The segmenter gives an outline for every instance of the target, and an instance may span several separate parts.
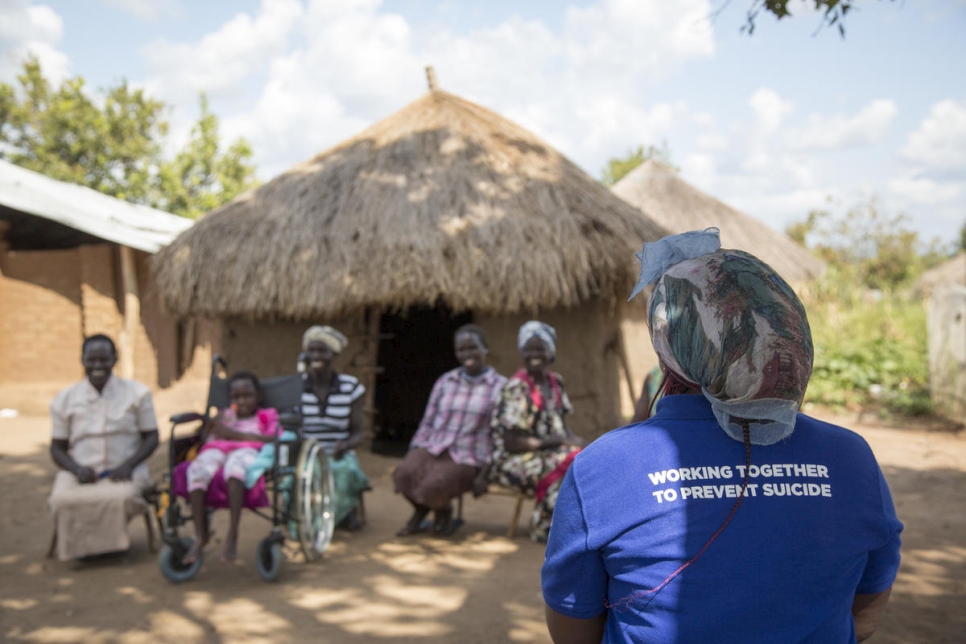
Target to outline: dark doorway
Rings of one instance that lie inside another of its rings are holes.
[[[454,314],[445,307],[420,307],[411,308],[399,314],[382,314],[379,333],[384,337],[379,343],[378,362],[383,371],[376,376],[375,406],[379,411],[377,431],[373,441],[373,452],[402,455],[406,452],[410,440],[417,429],[436,379],[446,371],[457,367],[453,346],[453,335],[458,326],[472,322],[472,313]]]

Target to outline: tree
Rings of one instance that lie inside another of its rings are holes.
[[[948,255],[937,241],[924,243],[916,232],[906,227],[909,217],[901,213],[894,215],[887,214],[874,199],[851,209],[843,217],[835,217],[827,210],[812,210],[804,221],[795,222],[786,227],[786,232],[792,239],[805,246],[839,272],[852,277],[855,284],[877,289],[889,289],[907,286],[925,270],[943,261]]]
[[[857,6],[857,0],[811,0],[815,10],[822,13],[821,27],[836,28],[844,39],[845,33],[845,18]],[[792,15],[788,8],[789,0],[753,0],[746,14],[746,22],[741,31],[750,35],[754,33],[757,19],[762,11],[772,14],[778,21]],[[728,5],[731,0],[727,0],[721,9]],[[807,0],[803,3],[807,5]]]
[[[608,186],[612,186],[647,160],[655,160],[667,166],[676,172],[680,169],[671,164],[671,153],[665,140],[660,146],[649,145],[645,147],[640,145],[635,149],[631,150],[623,157],[615,157],[610,159],[602,172],[601,182]]]
[[[145,96],[142,90],[130,88],[125,81],[108,90],[100,107],[87,95],[83,78],[67,79],[56,90],[43,75],[39,61],[30,58],[23,64],[23,72],[18,77],[19,89],[0,83],[0,158],[59,180],[80,184],[119,198],[140,203],[149,201],[152,168],[160,155],[160,141],[167,133],[167,124],[163,118],[164,105]]]
[[[219,206],[254,185],[254,166],[249,163],[253,151],[244,139],[237,140],[223,152],[219,152],[218,118],[210,111],[206,96],[201,96],[201,116],[192,129],[190,138],[185,147],[172,161],[162,164],[160,171],[161,196],[159,205],[172,212],[195,218]]]
[[[123,82],[105,90],[99,101],[88,94],[83,77],[68,78],[55,88],[44,76],[39,62],[33,57],[25,61],[16,87],[0,82],[0,158],[56,179],[86,186],[118,198],[167,210],[179,215],[195,217],[231,199],[254,184],[254,167],[250,162],[252,151],[241,138],[219,154],[217,119],[208,109],[207,102],[202,96],[202,113],[185,148],[171,160],[165,160],[161,152],[169,129],[165,116],[168,106]]]

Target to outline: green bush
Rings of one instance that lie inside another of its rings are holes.
[[[809,316],[815,348],[813,375],[806,395],[806,401],[835,407],[858,408],[877,406],[888,412],[905,415],[921,415],[933,412],[928,387],[927,331],[925,306],[907,290],[873,290],[863,287],[851,270],[831,266],[823,279],[815,283],[803,297]]]

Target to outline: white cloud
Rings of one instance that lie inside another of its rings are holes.
[[[784,231],[791,222],[804,220],[810,210],[827,208],[830,202],[840,202],[844,200],[843,193],[838,188],[825,186],[757,194],[752,192],[745,192],[727,197],[726,202],[733,207],[768,224],[775,230]],[[863,200],[859,198],[848,203],[858,203]]]
[[[729,144],[727,136],[720,132],[714,131],[699,135],[695,140],[694,148],[704,152],[722,152],[727,150]]]
[[[940,182],[926,178],[919,178],[912,176],[904,176],[895,178],[889,181],[888,186],[892,193],[909,201],[929,206],[942,205],[963,194],[963,187],[961,183],[951,182]]]
[[[966,222],[966,184],[963,180],[947,179],[936,179],[920,176],[913,171],[888,180],[885,193],[886,201],[893,211],[905,213],[910,217],[913,227],[920,232],[920,238],[927,241],[938,235],[942,241],[951,241],[949,231],[958,231]]]
[[[234,109],[218,108],[226,140],[242,135],[252,143],[263,180],[355,134],[426,92],[423,67],[434,64],[441,88],[482,104],[533,131],[596,175],[607,159],[641,144],[669,140],[685,180],[780,229],[815,208],[827,207],[830,195],[842,203],[856,204],[880,192],[919,213],[928,198],[943,200],[938,209],[962,201],[961,184],[949,185],[913,172],[889,184],[829,163],[829,151],[880,145],[894,125],[899,108],[894,100],[873,100],[844,112],[799,113],[796,101],[765,85],[749,94],[742,117],[721,123],[717,106],[694,106],[685,101],[653,101],[651,88],[692,61],[715,55],[709,0],[600,0],[587,6],[567,9],[559,30],[541,21],[512,16],[494,25],[457,34],[442,24],[417,33],[405,18],[385,10],[379,0],[263,0],[258,12],[238,15],[197,42],[154,42],[141,51],[150,72],[148,87],[165,101],[193,106],[201,89]],[[903,149],[908,160],[938,168],[955,165],[966,145],[944,142],[956,138],[964,105],[950,101],[936,106]]]
[[[649,85],[674,72],[689,61],[714,55],[714,41],[709,18],[711,10],[707,0],[689,0],[671,3],[656,0],[602,0],[587,7],[567,9],[561,31],[552,33],[543,23],[512,18],[496,27],[458,36],[450,34],[434,38],[426,48],[426,60],[437,61],[442,87],[482,103],[533,131],[595,174],[608,158],[643,143],[663,140],[668,129],[686,122],[694,123],[703,118],[682,102],[653,104],[648,93]]]
[[[652,76],[662,76],[676,70],[681,62],[690,58],[710,56],[714,51],[709,3],[702,0],[683,0],[675,2],[628,0],[603,0],[585,8],[567,8],[564,43],[568,68],[578,70],[600,70],[618,68],[625,73],[636,76],[643,73]]]
[[[222,112],[226,137],[243,135],[253,143],[261,176],[265,178],[358,132],[363,126],[389,115],[425,91],[423,66],[435,65],[441,88],[481,103],[532,130],[595,172],[607,158],[641,143],[661,140],[668,127],[709,117],[694,114],[685,103],[650,103],[642,78],[655,80],[674,71],[688,60],[712,56],[714,49],[709,0],[682,0],[673,4],[657,0],[602,0],[585,8],[567,10],[561,31],[555,33],[540,21],[511,17],[496,25],[457,35],[442,27],[415,37],[406,19],[383,10],[380,0],[310,0],[303,5],[290,0],[264,0],[257,16],[241,15],[196,43],[153,43],[142,50],[151,76],[147,87],[161,98],[173,103],[193,102],[201,89],[215,98],[236,96],[257,82],[250,104],[242,112]]]
[[[811,209],[829,209],[841,213],[878,195],[891,212],[905,212],[924,239],[944,235],[962,225],[966,204],[966,184],[961,177],[966,165],[966,119],[966,105],[947,100],[937,104],[910,135],[900,155],[908,162],[899,174],[887,180],[882,170],[901,160],[897,149],[882,149],[878,164],[851,164],[830,155],[830,151],[859,147],[882,146],[899,110],[892,100],[873,100],[849,115],[816,113],[796,120],[795,105],[771,89],[761,88],[750,95],[748,114],[723,128],[712,128],[693,138],[693,148],[681,163],[682,177],[727,203],[781,230],[793,221],[801,220]]]
[[[893,100],[873,100],[852,117],[839,114],[828,116],[817,114],[811,114],[804,126],[790,130],[787,136],[788,143],[792,148],[801,150],[818,149],[838,149],[876,144],[882,141],[898,112],[898,108]]]
[[[896,209],[909,213],[920,229],[927,230],[956,230],[962,225],[966,214],[966,101],[943,100],[933,105],[928,114],[908,136],[899,154],[904,166],[887,182],[887,196]]]
[[[607,96],[591,97],[574,106],[574,115],[586,124],[580,131],[578,140],[581,151],[581,158],[606,156],[614,152],[623,153],[645,142],[660,141],[663,133],[678,124],[692,120],[691,112],[686,103],[680,102],[672,104],[664,103],[655,104],[649,109],[637,106],[618,96]],[[622,142],[622,147],[615,150],[615,145]]]
[[[12,82],[21,70],[24,59],[32,55],[39,59],[46,77],[57,84],[68,75],[70,59],[56,47],[63,34],[63,22],[60,16],[51,8],[45,5],[31,5],[29,0],[7,0],[0,3],[0,81]]]
[[[400,97],[416,97],[422,90],[422,63],[411,48],[409,27],[401,17],[377,12],[378,3],[371,0],[350,0],[338,2],[316,0],[310,3],[298,23],[298,32],[305,42],[272,62],[268,72],[269,80],[260,92],[254,108],[225,120],[225,134],[248,137],[259,154],[260,175],[271,177],[289,166],[353,135],[370,123],[400,108],[403,102]]]
[[[960,177],[966,177],[966,101],[944,100],[932,106],[929,114],[909,136],[901,152],[902,157],[917,165],[922,172],[931,173],[938,173]]]
[[[104,4],[122,10],[142,20],[153,22],[166,15],[171,16],[177,15],[180,11],[179,0],[98,0]]]
[[[783,230],[790,222],[803,218],[810,209],[824,207],[829,196],[841,196],[844,192],[834,176],[824,172],[825,166],[810,155],[794,149],[788,143],[786,132],[796,127],[796,104],[769,87],[761,87],[752,92],[746,102],[749,112],[726,126],[717,126],[712,119],[704,131],[694,136],[692,151],[680,162],[682,178],[738,209],[765,222],[777,230]]]
[[[237,92],[245,79],[263,69],[266,60],[284,53],[288,47],[291,33],[303,11],[299,0],[262,0],[259,14],[255,18],[243,13],[238,14],[215,32],[208,34],[197,43],[172,43],[161,39],[143,46],[141,52],[150,78],[146,84],[148,91],[174,102],[189,100],[194,103],[199,92],[203,91],[214,97]]]
[[[755,115],[756,121],[756,131],[766,135],[772,134],[778,130],[785,116],[794,111],[794,103],[783,99],[774,91],[768,88],[760,88],[754,92],[748,101]]]

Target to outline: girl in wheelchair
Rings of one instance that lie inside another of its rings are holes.
[[[239,521],[246,495],[246,473],[264,444],[272,442],[278,430],[278,411],[270,408],[260,408],[262,393],[258,379],[253,373],[241,371],[232,375],[228,382],[230,408],[220,410],[207,429],[207,437],[197,456],[187,467],[187,484],[195,529],[196,539],[183,558],[183,563],[189,565],[196,561],[210,538],[207,506],[209,487],[216,474],[221,471],[227,485],[228,502],[230,513],[230,527],[225,539],[221,561],[230,563],[236,559]]]

